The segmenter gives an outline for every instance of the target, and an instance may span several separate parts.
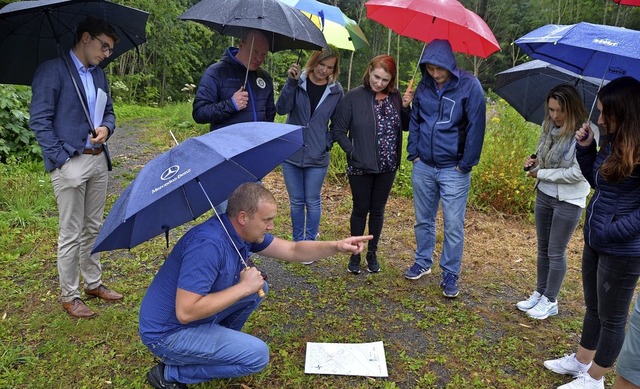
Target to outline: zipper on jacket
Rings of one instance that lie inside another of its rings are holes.
[[[598,193],[596,197],[592,199],[590,203],[591,211],[589,215],[589,219],[585,222],[589,225],[589,233],[587,237],[586,236],[587,242],[587,244],[591,247],[592,247],[591,242],[591,234],[592,228],[591,223],[594,212],[593,210],[595,206],[595,204],[599,199],[600,195],[600,191],[598,191]],[[595,173],[594,178],[594,183],[596,188],[599,187],[598,178],[599,172],[599,168],[597,169]]]

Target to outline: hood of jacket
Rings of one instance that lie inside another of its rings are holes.
[[[445,40],[435,40],[428,44],[420,60],[419,64],[423,77],[432,78],[426,70],[426,64],[431,64],[445,69],[451,73],[456,79],[460,79],[459,70],[456,64],[455,57],[449,42]]]

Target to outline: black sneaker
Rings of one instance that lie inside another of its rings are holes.
[[[380,272],[380,267],[377,258],[376,252],[368,252],[366,256],[367,266],[367,268],[368,272],[372,273],[376,273]]]
[[[359,274],[360,272],[360,266],[361,258],[360,254],[355,254],[357,255],[351,255],[350,260],[348,266],[348,271],[355,274]]]
[[[147,379],[149,384],[153,387],[157,389],[186,389],[188,388],[186,384],[175,382],[169,382],[165,380],[164,375],[165,364],[161,362],[155,366],[151,368],[147,374]]]

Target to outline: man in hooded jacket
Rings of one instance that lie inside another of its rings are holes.
[[[431,272],[436,236],[435,218],[441,200],[444,222],[444,241],[439,263],[442,270],[442,287],[444,296],[452,298],[459,294],[458,283],[462,259],[464,238],[464,221],[472,168],[479,162],[485,131],[486,103],[482,86],[476,77],[458,68],[449,42],[445,40],[434,40],[426,48],[420,62],[422,78],[416,90],[412,108],[407,149],[409,160],[413,162],[412,179],[416,220],[414,231],[416,239],[415,264],[404,273],[407,279],[415,280]]]

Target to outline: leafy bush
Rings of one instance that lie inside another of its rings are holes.
[[[9,85],[3,85],[0,89],[0,163],[7,163],[10,156],[16,159],[36,160],[41,159],[41,151],[35,139],[34,133],[30,130],[29,125],[28,103],[31,98],[31,93],[29,87]]]
[[[520,215],[532,213],[535,197],[532,192],[535,180],[531,178],[525,177],[522,167],[527,155],[531,154],[535,147],[539,136],[539,127],[533,124],[525,122],[521,116],[502,99],[494,100],[489,97],[487,107],[487,126],[482,154],[480,162],[473,170],[469,201],[471,205],[481,209],[489,209],[512,215]]]

